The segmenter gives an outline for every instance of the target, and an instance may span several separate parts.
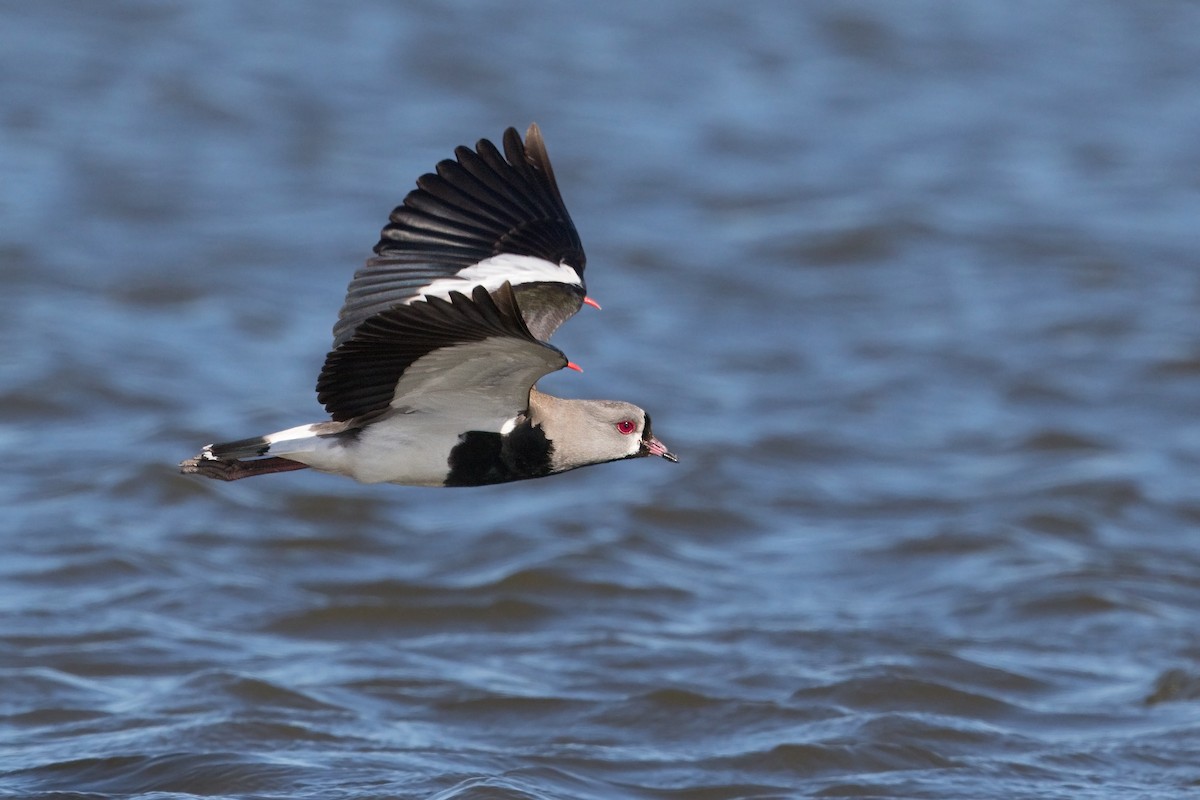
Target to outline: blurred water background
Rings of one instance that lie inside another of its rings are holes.
[[[1200,36],[1200,5],[1188,2],[633,2],[89,3],[49,0],[0,8],[0,519],[0,796],[28,798],[640,798],[712,800],[779,797],[1084,798],[1184,796],[1200,785],[1200,423]],[[589,256],[589,288],[605,310],[584,310],[554,340],[588,371],[547,378],[552,393],[627,399],[645,406],[681,463],[623,462],[527,483],[464,491],[373,486],[302,472],[227,484],[180,477],[174,465],[206,442],[262,433],[321,418],[312,389],[345,285],[414,179],[454,149],[538,121]]]

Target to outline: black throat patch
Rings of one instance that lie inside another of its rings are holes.
[[[444,486],[480,486],[546,476],[552,473],[551,460],[553,445],[544,434],[540,426],[534,426],[527,419],[523,419],[509,434],[475,431],[469,431],[459,436],[459,442],[451,451],[448,458],[449,471]]]

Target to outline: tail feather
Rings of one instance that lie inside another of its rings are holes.
[[[230,442],[209,445],[204,448],[204,453],[209,453],[211,458],[222,460],[233,460],[258,457],[266,455],[270,450],[271,444],[265,436],[258,436]]]
[[[262,474],[302,469],[309,466],[296,458],[309,460],[306,456],[319,447],[321,438],[337,437],[352,427],[347,423],[326,422],[300,426],[270,434],[205,446],[199,454],[181,463],[180,468],[184,474],[196,474],[211,478],[229,481]]]
[[[269,457],[242,461],[217,459],[210,456],[208,448],[200,454],[180,463],[180,471],[185,474],[196,474],[218,480],[231,481],[263,474],[296,470],[307,468],[305,464],[280,457]]]

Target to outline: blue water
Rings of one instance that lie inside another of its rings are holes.
[[[0,342],[0,796],[28,798],[698,798],[1118,798],[1187,796],[1200,782],[1200,506],[1194,477],[1200,464],[1200,167],[1200,7],[1186,2],[597,4],[474,2],[334,5],[44,2],[0,9]],[[226,484],[179,476],[174,465],[207,442],[263,433],[321,418],[312,388],[346,284],[413,181],[455,147],[538,121],[589,258],[589,290],[605,310],[584,309],[554,340],[587,372],[546,378],[548,392],[638,402],[681,462],[620,462],[533,482],[462,491],[373,486],[302,472]]]

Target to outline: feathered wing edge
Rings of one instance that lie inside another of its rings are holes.
[[[434,173],[423,174],[401,205],[394,209],[371,258],[351,282],[334,331],[335,345],[346,342],[363,322],[385,310],[419,295],[422,288],[441,278],[452,277],[475,264],[500,254],[531,256],[555,265],[566,261],[582,277],[586,260],[580,238],[562,199],[539,127],[532,123],[523,142],[515,129],[509,127],[502,136],[503,153],[487,139],[480,139],[474,151],[462,145],[455,150],[456,160],[441,160]],[[563,296],[563,320],[576,310],[584,288],[580,285],[577,299],[569,293]]]
[[[558,349],[534,338],[522,317],[510,284],[505,283],[492,295],[483,287],[475,287],[470,297],[452,291],[449,301],[431,297],[422,301],[389,309],[366,320],[355,330],[354,335],[329,353],[317,382],[318,399],[336,421],[367,420],[387,411],[395,398],[397,385],[407,369],[418,360],[437,350],[493,338],[513,338],[535,344],[556,354],[559,363],[546,371],[566,366],[567,360]]]

